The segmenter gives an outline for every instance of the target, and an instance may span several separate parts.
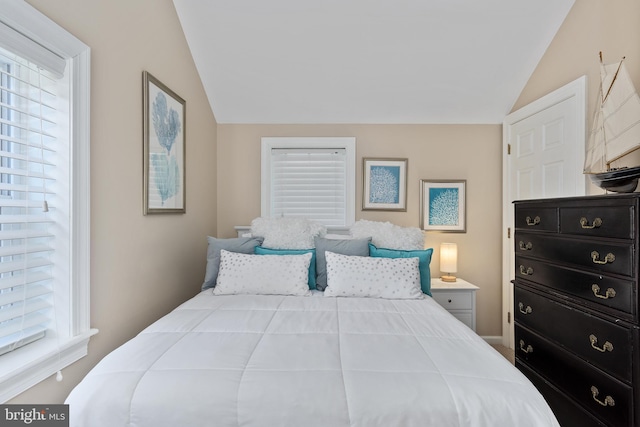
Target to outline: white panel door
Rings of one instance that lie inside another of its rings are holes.
[[[510,125],[511,154],[509,160],[511,164],[509,181],[510,195],[513,200],[536,198],[545,198],[575,195],[579,186],[584,191],[584,180],[582,172],[582,163],[578,164],[580,156],[575,152],[578,144],[575,126],[576,98],[572,97]]]
[[[514,215],[512,202],[515,200],[585,195],[586,183],[585,175],[582,173],[585,151],[585,89],[586,78],[583,77],[567,85],[507,116],[503,125],[503,142],[505,146],[505,155],[503,161],[503,223],[504,227],[503,244],[503,344],[513,348],[513,316],[509,314],[513,306],[513,288],[511,282],[515,276],[513,233]]]

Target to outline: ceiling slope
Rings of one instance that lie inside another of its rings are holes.
[[[175,7],[207,95],[218,123],[290,124],[315,123],[502,123],[572,6],[575,0],[321,0],[313,1],[287,0],[174,0]]]

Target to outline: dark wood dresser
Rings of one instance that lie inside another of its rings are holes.
[[[640,345],[638,315],[638,290],[640,207],[640,193],[519,201],[515,202],[515,283],[514,295],[516,366],[532,381],[545,397],[563,427],[608,426],[640,426]]]

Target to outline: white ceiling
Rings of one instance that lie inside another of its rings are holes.
[[[500,123],[509,112],[575,0],[206,0],[173,0],[189,46],[216,119],[220,123]]]

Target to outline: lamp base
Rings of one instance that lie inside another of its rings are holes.
[[[456,276],[450,275],[443,275],[442,277],[441,275],[441,280],[444,282],[456,282]]]

